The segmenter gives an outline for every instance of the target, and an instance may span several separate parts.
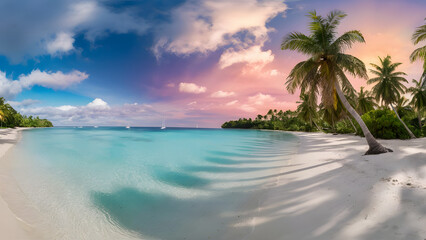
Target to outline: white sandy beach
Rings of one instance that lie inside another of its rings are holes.
[[[235,226],[236,231],[230,231],[224,239],[238,239],[269,240],[282,239],[287,240],[320,239],[328,240],[337,239],[353,240],[364,239],[415,239],[426,240],[426,138],[407,141],[397,140],[379,140],[382,144],[394,150],[394,152],[378,155],[362,156],[367,149],[364,138],[347,135],[335,135],[319,133],[292,133],[299,137],[300,144],[299,153],[293,157],[291,161],[277,173],[261,178],[270,179],[274,183],[267,192],[258,209],[251,209],[241,213],[241,219],[248,219]],[[0,239],[36,239],[26,225],[19,221],[9,209],[4,200],[0,197]],[[0,130],[0,156],[4,155],[18,140],[20,130],[16,129]],[[247,235],[247,231],[239,231],[238,228],[251,229],[251,233]]]
[[[272,240],[276,239],[291,240],[313,239],[322,240],[374,240],[387,239],[422,240],[426,239],[426,138],[407,141],[399,140],[379,140],[383,145],[395,151],[387,154],[363,156],[368,147],[363,138],[347,135],[335,135],[319,133],[293,133],[299,136],[300,144],[299,153],[289,162],[287,167],[282,168],[280,173],[275,175],[276,183],[269,191],[268,195],[257,211],[246,213],[247,225],[241,224],[240,227],[252,227],[251,234],[244,236],[231,235],[226,239],[257,239]]]
[[[0,195],[0,239],[17,240],[23,240],[32,239],[30,232],[31,232],[27,225],[22,222],[17,218],[15,216],[9,208],[7,203],[3,199]],[[21,130],[26,128],[18,128],[16,129],[0,129],[0,161],[6,161],[3,157],[9,149],[10,150],[19,139]],[[4,176],[0,175],[0,181],[4,181]]]

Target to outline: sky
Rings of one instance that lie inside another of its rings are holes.
[[[406,72],[408,80],[420,78],[422,70],[422,63],[409,63],[409,55],[415,48],[410,39],[415,28],[423,24],[426,16],[426,0],[307,0],[293,1],[269,0],[116,0],[1,0],[0,6],[0,95],[22,114],[38,116],[51,120],[55,126],[76,126],[87,125],[110,126],[160,126],[164,118],[167,126],[184,127],[219,127],[224,121],[266,113],[268,109],[295,110],[299,97],[297,92],[293,95],[287,92],[285,86],[286,77],[294,65],[308,58],[298,53],[280,50],[281,39],[292,31],[307,33],[307,12],[315,10],[322,16],[335,9],[341,10],[348,14],[339,27],[339,35],[349,30],[360,30],[365,38],[366,44],[356,44],[347,52],[361,59],[369,69],[370,63],[378,63],[378,57],[391,56],[393,61],[402,63],[399,70]],[[362,85],[371,90],[364,79],[349,78],[357,91]]]

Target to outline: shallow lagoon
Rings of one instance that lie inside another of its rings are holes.
[[[265,186],[274,184],[271,177],[280,171],[297,147],[297,138],[287,133],[273,131],[169,128],[162,130],[158,128],[145,128],[93,127],[77,128],[34,129],[23,132],[22,139],[8,155],[10,181],[21,190],[17,193],[7,193],[8,189],[2,188],[3,195],[7,195],[9,200],[25,201],[25,205],[32,211],[15,208],[17,215],[30,224],[46,239],[224,239],[229,231],[238,232],[242,237],[251,231],[250,222],[263,198],[267,194]],[[21,212],[25,212],[25,216],[20,216]]]

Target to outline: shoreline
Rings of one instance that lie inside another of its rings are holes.
[[[2,238],[6,239],[10,239],[29,240],[36,238],[31,234],[32,230],[29,226],[22,221],[14,214],[5,200],[0,195],[0,231],[2,234]],[[11,129],[0,129],[0,160],[2,164],[7,160],[4,158],[8,151],[10,151],[21,138],[21,131],[31,128],[13,128]],[[6,176],[0,175],[2,182]]]
[[[363,137],[343,134],[337,135],[318,133],[290,132],[279,131],[292,134],[297,137],[298,146],[296,150],[276,172],[271,172],[261,178],[267,180],[263,188],[253,189],[263,194],[247,202],[246,206],[242,206],[238,215],[239,220],[220,239],[269,240],[282,239],[294,240],[305,239],[335,240],[342,239],[354,240],[369,239],[416,239],[423,240],[426,236],[426,205],[424,201],[426,197],[426,138],[410,140],[379,140],[384,146],[392,148],[395,152],[378,155],[363,155],[368,147]],[[39,239],[37,230],[21,221],[12,211],[2,196],[0,196],[0,226],[1,238],[22,240]],[[20,140],[21,131],[27,128],[0,130],[0,161],[6,162],[5,154]],[[0,177],[4,180],[5,176],[0,173]]]
[[[288,132],[298,137],[300,145],[297,153],[279,173],[270,177],[276,179],[276,185],[270,188],[259,208],[249,213],[253,218],[253,229],[251,233],[245,236],[244,240],[267,239],[287,239],[291,240],[306,239],[322,239],[326,240],[339,239],[357,240],[366,239],[425,239],[426,233],[426,205],[424,201],[426,197],[426,138],[407,140],[378,140],[385,146],[391,148],[395,152],[377,155],[363,155],[368,148],[364,137],[342,134],[336,135],[320,133]],[[229,240],[233,237],[231,233]]]

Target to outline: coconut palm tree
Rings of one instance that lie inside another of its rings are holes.
[[[365,42],[363,35],[357,30],[349,31],[338,37],[336,35],[336,29],[339,24],[346,14],[340,11],[332,11],[325,18],[319,15],[314,11],[309,13],[311,21],[309,25],[309,36],[299,32],[291,33],[285,37],[281,45],[282,50],[288,49],[296,51],[308,56],[308,59],[299,63],[291,70],[286,83],[287,89],[290,93],[294,93],[296,89],[300,88],[302,93],[307,93],[313,96],[319,94],[321,95],[321,102],[325,105],[337,108],[337,99],[339,98],[347,110],[359,124],[366,138],[369,148],[366,154],[378,154],[392,151],[384,147],[374,138],[359,115],[349,103],[343,93],[342,88],[353,88],[345,74],[345,72],[357,77],[367,78],[366,68],[363,62],[357,58],[351,55],[345,54],[344,50],[350,48],[354,43],[361,42]]]
[[[426,45],[418,48],[413,51],[413,52],[410,56],[410,61],[413,62],[417,60],[422,60],[423,62],[423,68],[424,70],[421,78],[420,83],[422,78],[424,80],[421,84],[422,87],[426,87]],[[416,29],[412,36],[412,40],[415,46],[416,45],[425,40],[426,40],[426,24],[424,24]]]
[[[378,105],[374,102],[374,98],[368,90],[364,90],[364,87],[361,87],[356,100],[357,101],[356,105],[356,109],[360,115],[362,115],[372,110],[374,110],[374,107]]]
[[[395,113],[399,120],[403,125],[409,134],[411,138],[415,138],[414,134],[411,131],[407,126],[402,120],[393,105],[395,103],[401,98],[401,94],[405,93],[406,88],[402,83],[409,83],[403,76],[407,75],[403,72],[397,72],[396,68],[403,63],[392,63],[391,58],[388,54],[384,59],[379,57],[380,62],[380,66],[375,64],[370,64],[375,68],[369,71],[377,77],[368,80],[367,84],[375,84],[372,90],[375,96],[377,101],[382,103],[387,106],[390,106]]]
[[[5,120],[5,112],[4,114],[3,110],[0,109],[0,127],[2,128],[3,121]]]
[[[297,117],[303,120],[311,126],[312,126],[313,123],[317,129],[321,131],[323,130],[316,124],[315,120],[317,117],[317,107],[315,102],[314,102],[310,99],[308,94],[302,94],[301,93],[300,98],[301,101],[296,102],[299,103],[299,104],[297,108]]]
[[[425,110],[426,106],[426,90],[425,88],[421,86],[421,80],[417,81],[414,79],[411,81],[413,82],[415,86],[414,87],[410,87],[407,92],[411,93],[412,97],[411,103],[417,113],[420,130],[422,128],[422,124],[421,121],[422,115]]]

